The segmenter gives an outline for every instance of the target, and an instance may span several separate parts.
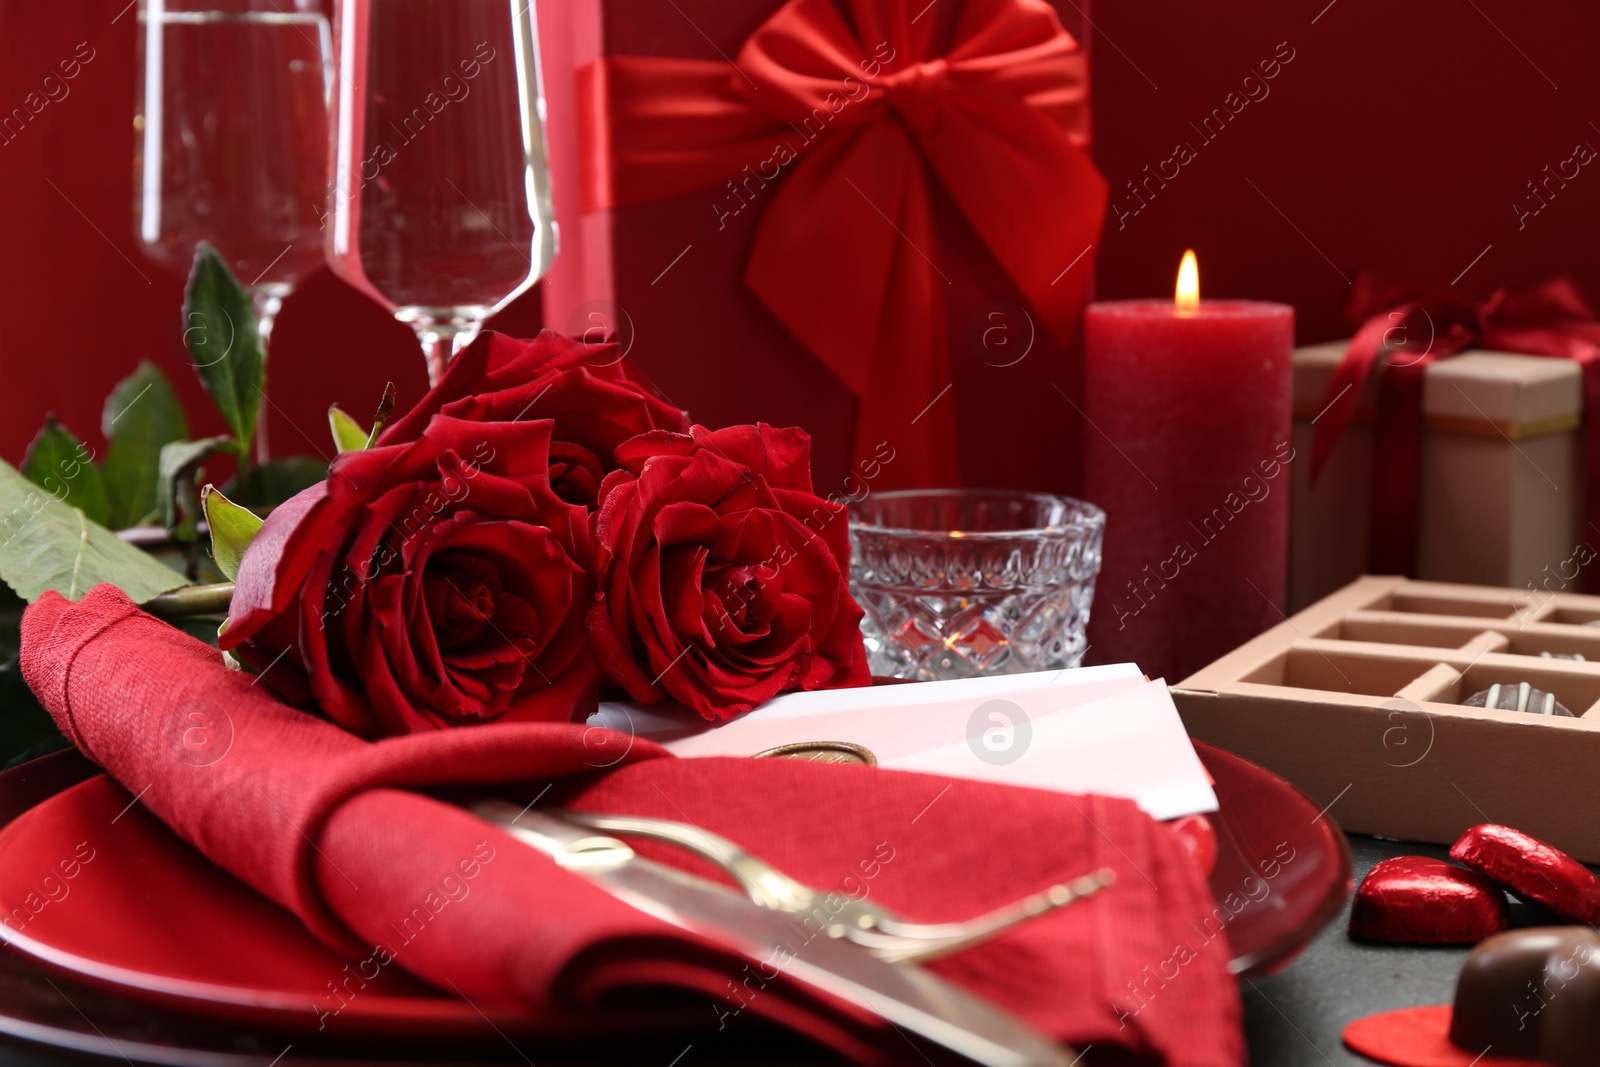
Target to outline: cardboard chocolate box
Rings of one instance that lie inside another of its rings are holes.
[[[1469,826],[1493,821],[1521,829],[1591,864],[1600,860],[1600,597],[1567,592],[1559,576],[1531,590],[1433,583],[1390,577],[1362,577],[1172,687],[1175,701],[1191,736],[1235,752],[1282,775],[1313,797],[1348,831],[1449,845]],[[1492,686],[1525,683],[1554,696],[1571,716],[1464,706],[1461,701]],[[1573,575],[1588,559],[1573,558],[1563,570]]]

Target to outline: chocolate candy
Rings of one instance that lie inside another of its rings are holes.
[[[1600,920],[1600,879],[1575,860],[1551,846],[1513,828],[1492,824],[1483,824],[1467,830],[1451,848],[1450,856],[1507,887],[1521,899],[1543,905],[1563,918],[1591,925]]]
[[[1590,928],[1574,926],[1526,929],[1498,935],[1478,946],[1468,957],[1459,976],[1448,1035],[1451,1042],[1472,1054],[1492,1048],[1494,1057],[1526,1057],[1559,1067],[1589,1067],[1600,1059],[1600,935]]]
[[[1460,703],[1464,706],[1482,707],[1490,709],[1518,711],[1538,714],[1574,717],[1571,711],[1557,701],[1552,694],[1532,687],[1528,682],[1517,684],[1495,684],[1488,689],[1475,693]]]
[[[1586,927],[1553,927],[1513,931],[1492,936],[1469,954],[1458,979],[1453,1006],[1431,1005],[1389,1011],[1353,1021],[1342,1031],[1345,1045],[1376,1062],[1404,1067],[1539,1067],[1592,1067],[1600,1058],[1600,936]]]
[[[1375,865],[1361,883],[1353,898],[1348,935],[1355,940],[1425,944],[1474,944],[1509,927],[1510,913],[1504,891],[1484,875],[1437,859],[1415,856],[1389,858]]]

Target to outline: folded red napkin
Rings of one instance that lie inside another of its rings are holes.
[[[1067,1042],[1177,1067],[1227,1067],[1243,1062],[1237,990],[1225,971],[1225,945],[1196,936],[1212,904],[1200,877],[1170,833],[1123,800],[1053,793],[910,773],[782,760],[675,759],[647,741],[570,723],[490,724],[368,742],[277,701],[247,674],[226,669],[216,650],[141,612],[119,590],[102,585],[76,605],[48,593],[24,616],[22,662],[27,680],[74,743],[202,853],[296,914],[325,941],[361,959],[383,946],[406,971],[471,998],[516,999],[534,1013],[573,1012],[617,990],[670,985],[721,997],[724,1026],[746,1011],[788,1024],[863,1060],[891,1061],[912,1051],[902,1042],[774,980],[755,995],[743,962],[631,908],[491,826],[417,789],[449,786],[508,787],[578,807],[693,822],[728,837],[804,882],[875,901],[918,920],[962,919],[1104,865],[1118,874],[1114,887],[929,968]],[[225,720],[231,741],[196,760],[185,736],[197,707]],[[676,849],[657,847],[649,855],[703,873],[708,870]]]

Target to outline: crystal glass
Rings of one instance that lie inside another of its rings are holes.
[[[326,200],[327,138],[331,37],[326,18],[307,0],[140,0],[135,161],[135,211],[139,241],[146,256],[177,273],[187,275],[200,241],[210,242],[253,298],[264,351],[282,301],[299,281],[323,264],[321,222]]]
[[[1087,648],[1086,630],[1101,554],[1105,515],[1099,507],[1078,500],[1043,494],[994,490],[917,490],[877,493],[851,507],[850,526],[852,590],[866,613],[862,627],[873,675],[932,680],[1059,669],[1078,665]]]
[[[421,342],[431,381],[438,381],[450,356],[475,337],[485,319],[534,284],[547,271],[556,247],[546,154],[535,6],[526,0],[341,0],[336,8],[338,73],[335,81],[327,260],[339,275],[414,328]]]

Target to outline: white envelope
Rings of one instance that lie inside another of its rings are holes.
[[[1147,682],[1137,668],[1127,664],[1052,672],[781,695],[745,716],[716,725],[677,705],[604,704],[588,722],[654,740],[679,756],[753,755],[788,743],[847,741],[871,749],[881,766],[1077,793],[1094,793],[1131,799],[1155,819],[1217,810],[1216,798],[1163,682]]]

